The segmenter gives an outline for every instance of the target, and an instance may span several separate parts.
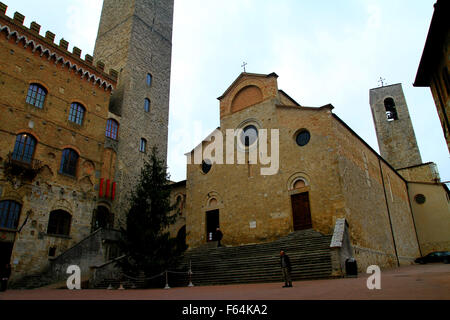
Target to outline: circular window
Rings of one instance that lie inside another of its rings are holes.
[[[425,203],[426,199],[424,195],[422,194],[417,194],[414,198],[416,202],[416,203],[421,204]]]
[[[310,135],[309,131],[305,130],[303,130],[299,132],[296,137],[296,143],[300,146],[304,146],[308,143],[310,139]]]
[[[246,147],[250,146],[254,144],[258,138],[258,132],[257,128],[253,125],[247,125],[243,130],[241,134],[240,141],[241,139],[242,144],[246,146]]]
[[[203,160],[201,165],[201,169],[204,174],[207,174],[211,169],[212,165],[210,160],[208,159],[204,159],[206,160]]]

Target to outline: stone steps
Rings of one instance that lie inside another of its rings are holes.
[[[330,278],[332,272],[330,251],[329,247],[331,240],[331,236],[325,236],[313,230],[309,229],[292,233],[278,240],[272,242],[231,247],[213,247],[210,242],[204,246],[192,249],[187,251],[178,267],[172,270],[181,273],[169,273],[169,287],[187,286],[189,282],[188,269],[191,264],[193,274],[191,279],[194,285],[210,285],[265,282],[280,282],[282,278],[279,257],[279,251],[282,247],[290,257],[292,264],[292,270],[291,275],[293,280],[316,279]],[[121,283],[119,279],[105,279],[95,287],[105,289],[111,286],[117,289]],[[144,285],[144,280],[138,281],[132,281],[128,279],[122,282],[124,288],[139,287]],[[154,280],[150,285],[162,288],[165,284],[165,275]]]
[[[309,229],[292,233],[278,240],[267,243],[228,247],[213,248],[209,247],[200,247],[187,251],[177,271],[187,271],[191,265],[193,274],[192,281],[195,285],[206,285],[240,283],[270,282],[281,281],[281,271],[279,257],[279,251],[282,247],[290,257],[292,264],[292,270],[291,275],[293,280],[314,279],[326,278],[330,277],[332,272],[330,251],[329,247],[331,240],[331,236],[325,236],[313,230]],[[189,281],[187,274],[169,274],[169,286],[185,286]]]

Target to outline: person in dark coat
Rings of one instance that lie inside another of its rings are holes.
[[[285,281],[285,285],[282,287],[292,287],[291,274],[291,263],[289,257],[284,251],[282,248],[280,251],[280,265],[282,270],[283,280]]]
[[[216,241],[218,241],[218,243],[217,247],[221,247],[221,241],[223,237],[223,233],[221,231],[219,227],[216,228],[215,237]]]
[[[11,274],[11,266],[8,262],[7,264],[3,265],[1,270],[0,273],[0,278],[1,282],[0,287],[0,291],[6,291],[7,287],[7,283]]]

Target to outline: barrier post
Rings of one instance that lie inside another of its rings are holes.
[[[165,289],[170,289],[170,287],[168,283],[168,271],[167,270],[165,271],[166,275],[166,284],[164,288]]]

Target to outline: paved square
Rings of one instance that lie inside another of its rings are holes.
[[[387,300],[450,300],[450,264],[431,264],[427,265],[416,265],[381,271],[381,290],[369,290],[366,285],[368,274],[362,273],[356,278],[299,281],[293,283],[294,288],[282,288],[282,283],[271,283],[193,287],[173,288],[167,290],[161,289],[133,290],[75,290],[55,289],[11,290],[0,293],[0,300],[360,300],[382,299]]]

